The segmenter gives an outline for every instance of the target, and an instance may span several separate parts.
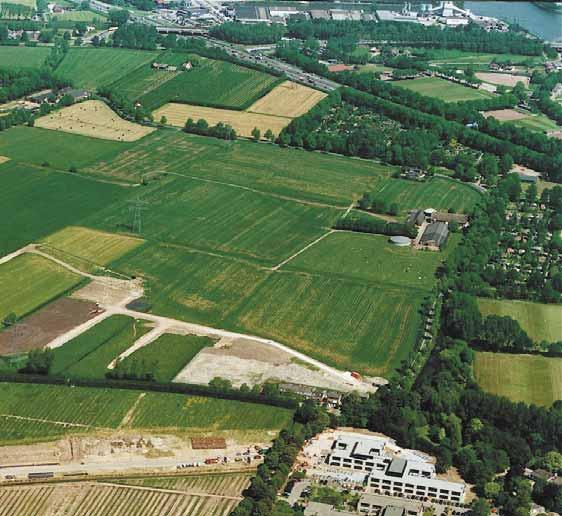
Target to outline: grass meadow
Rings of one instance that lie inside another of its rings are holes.
[[[562,399],[562,358],[547,357],[532,355],[515,355],[504,353],[477,352],[474,367],[476,380],[484,391],[511,399],[512,401],[530,403],[543,406],[550,406],[554,401]]]
[[[216,435],[220,431],[243,442],[250,442],[255,437],[269,439],[289,423],[292,417],[292,411],[266,405],[177,394],[149,392],[142,398],[139,391],[129,390],[26,384],[1,383],[0,388],[3,395],[0,399],[0,444],[17,444],[53,440],[73,433],[96,432],[102,429],[116,429],[123,423],[135,429],[149,428],[153,430],[171,433],[206,434]],[[76,426],[65,426],[69,423]]]
[[[389,203],[398,203],[401,213],[405,214],[412,209],[432,208],[442,210],[453,208],[458,212],[469,212],[482,195],[472,187],[453,180],[442,178],[434,178],[425,182],[416,182],[403,179],[397,179],[393,178],[383,183],[372,191],[372,197],[382,199]]]
[[[279,196],[346,207],[366,190],[377,190],[396,169],[368,161],[274,146],[243,141],[229,142],[171,131],[158,131],[145,138],[110,161],[104,161],[84,171],[104,177],[124,179],[137,182],[143,177],[150,178],[156,174],[170,173],[223,182]]]
[[[186,178],[176,178],[170,181],[156,183],[140,192],[139,199],[147,203],[143,216],[143,237],[151,239],[258,260],[269,265],[275,265],[321,235],[336,220],[338,213],[335,209],[312,206],[281,199],[226,185]],[[118,229],[123,222],[123,211],[127,207],[117,204],[99,214],[101,225],[109,230]]]
[[[72,165],[79,169],[97,162],[106,162],[111,160],[131,145],[130,143],[105,140],[78,135],[59,132],[47,129],[18,126],[2,132],[2,137],[0,141],[0,156],[5,156],[15,161],[46,168],[53,168],[67,172]]]
[[[180,371],[205,347],[214,345],[214,341],[207,337],[191,335],[163,334],[154,341],[136,351],[121,361],[121,365],[127,370],[135,364],[145,364],[144,370],[152,371],[156,381],[163,382],[171,382]]]
[[[107,183],[95,182],[81,177],[45,170],[13,162],[9,162],[0,166],[0,240],[0,257],[32,242],[36,242],[47,235],[60,229],[70,222],[77,223],[86,216],[123,197],[127,193],[125,188]],[[11,132],[2,132],[2,138]]]
[[[492,315],[505,316],[509,316],[518,321],[524,331],[525,330],[531,339],[537,342],[545,341],[550,342],[556,342],[562,340],[562,308],[560,305],[536,303],[532,302],[516,300],[497,300],[486,298],[478,298],[478,305],[480,310],[484,316]]]
[[[56,15],[52,17],[58,21],[68,22],[66,21],[77,22],[96,22],[94,21],[102,22],[107,20],[107,17],[100,13],[87,10],[72,10]]]
[[[524,118],[512,121],[505,122],[518,127],[522,127],[534,131],[542,132],[551,131],[556,131],[562,129],[554,121],[544,115],[540,114],[538,115],[534,115]]]
[[[476,89],[449,81],[436,77],[423,77],[419,78],[395,81],[393,84],[413,91],[426,96],[438,98],[446,102],[457,102],[492,98],[493,94],[483,90]]]
[[[0,46],[0,61],[2,68],[15,70],[38,69],[42,66],[50,52],[50,48],[46,47],[28,47]]]
[[[56,76],[62,79],[72,80],[75,87],[91,89],[107,86],[132,72],[137,68],[151,62],[157,58],[160,52],[128,49],[112,48],[71,48],[55,71]]]
[[[123,352],[134,344],[134,342],[149,330],[142,322],[123,315],[113,315],[62,346],[54,350],[54,359],[51,369],[52,374],[61,374],[68,377],[91,378],[104,378],[109,364]]]
[[[268,74],[227,62],[199,58],[197,66],[190,70],[178,74],[167,81],[162,82],[158,88],[152,90],[141,96],[139,100],[145,108],[153,110],[168,102],[176,102],[234,109],[244,109],[271,90],[276,85],[280,82],[279,78]]]
[[[35,255],[24,254],[0,265],[0,322],[7,315],[13,312],[20,318],[28,314],[64,293],[81,282],[82,278],[48,259]]]

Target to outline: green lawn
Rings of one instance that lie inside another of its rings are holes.
[[[562,358],[558,358],[528,355],[515,355],[499,353],[477,352],[474,368],[477,381],[483,390],[500,396],[504,396],[514,401],[520,401],[549,407],[554,401],[562,399]]]
[[[0,322],[8,314],[12,312],[21,317],[33,311],[51,300],[56,298],[80,282],[82,278],[47,259],[36,255],[22,255],[0,265]]]
[[[320,272],[342,278],[352,278],[397,287],[431,290],[435,283],[434,273],[439,263],[444,258],[441,253],[417,251],[409,247],[398,247],[389,243],[389,237],[378,235],[343,233],[334,233],[306,251],[287,264],[283,269],[300,270],[311,273]]]
[[[438,98],[446,102],[454,102],[487,99],[493,96],[491,93],[458,84],[436,77],[422,77],[420,78],[396,81],[392,84],[406,88],[426,96]]]
[[[117,156],[121,152],[131,147],[130,143],[105,140],[44,129],[19,126],[2,132],[2,138],[0,138],[0,156],[6,156],[16,161],[34,165],[45,165],[50,168],[68,171],[72,165],[79,169],[97,162],[106,162]]]
[[[15,69],[38,69],[42,66],[50,52],[50,47],[24,47],[0,46],[0,65],[2,68]]]
[[[171,131],[158,131],[141,140],[111,161],[105,161],[86,170],[97,175],[127,179],[137,182],[143,177],[165,172],[214,180],[254,189],[262,192],[304,200],[335,204],[342,207],[348,207],[352,199],[358,199],[364,191],[374,189],[392,175],[394,168],[367,161],[293,149],[242,141],[228,142]]]
[[[464,64],[488,64],[494,61],[510,61],[514,64],[524,64],[522,63],[538,64],[544,62],[544,58],[536,56],[527,56],[515,54],[503,53],[483,53],[469,52],[460,50],[444,49],[430,49],[431,55],[429,63],[447,64],[447,63],[463,65]]]
[[[142,322],[123,315],[113,315],[74,339],[55,350],[55,359],[52,366],[52,374],[61,373],[66,376],[84,378],[104,378],[109,364],[123,352],[134,344],[134,342],[149,330]]]
[[[93,22],[97,20],[101,22],[107,20],[107,17],[100,13],[95,12],[87,10],[73,10],[71,11],[67,11],[61,14],[58,14],[52,17],[59,21],[86,22]]]
[[[126,188],[106,183],[96,182],[72,175],[37,169],[11,162],[0,165],[0,257],[31,242],[36,242],[46,235],[58,230],[70,222],[76,223],[86,216],[122,197],[126,192]],[[1,142],[12,131],[2,133]]]
[[[122,424],[138,429],[148,428],[160,432],[216,435],[221,432],[242,442],[250,442],[254,438],[269,440],[292,420],[292,411],[272,406],[202,397],[150,392],[145,395],[140,391],[44,385],[2,383],[0,387],[2,393],[0,404],[0,444],[18,444],[51,440],[76,433],[93,432],[103,429],[115,429]],[[9,416],[29,417],[36,420],[17,419]],[[64,423],[70,423],[89,426],[65,426]]]
[[[337,218],[338,212],[334,209],[306,205],[261,194],[227,185],[185,178],[177,178],[172,180],[154,184],[136,193],[137,197],[147,203],[144,213],[143,237],[207,250],[218,251],[235,256],[255,259],[271,265],[278,263],[321,235]],[[123,214],[127,207],[125,203],[99,213],[97,217],[103,227],[110,231],[127,229],[123,224]]]
[[[179,372],[205,347],[213,345],[214,341],[207,337],[191,335],[164,334],[154,341],[133,353],[120,362],[120,368],[126,371],[133,370],[149,371],[153,373],[156,381],[163,382],[171,382]]]
[[[127,49],[107,48],[71,48],[56,70],[56,75],[60,78],[73,81],[75,87],[94,89],[103,86],[107,86],[130,73],[137,68],[156,59],[160,52]]]
[[[144,107],[153,110],[168,102],[177,102],[235,109],[243,109],[248,107],[256,100],[264,95],[280,82],[279,78],[268,74],[227,62],[198,58],[198,64],[192,70],[181,72],[139,98]]]
[[[472,187],[453,180],[442,178],[434,178],[425,182],[416,182],[403,179],[393,178],[378,185],[376,189],[372,191],[372,197],[386,201],[389,204],[398,203],[401,214],[406,214],[409,210],[431,208],[442,210],[453,208],[458,212],[469,212],[482,195]]]
[[[490,315],[509,316],[518,321],[522,328],[526,331],[530,338],[537,342],[545,341],[550,342],[562,341],[562,306],[558,305],[537,303],[517,300],[497,300],[486,298],[478,298],[478,305],[483,315]]]

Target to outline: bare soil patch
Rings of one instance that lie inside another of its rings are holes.
[[[43,347],[54,339],[96,316],[96,303],[66,297],[58,299],[39,310],[12,327],[0,332],[0,355],[6,355],[24,352]]]
[[[196,450],[203,449],[227,449],[226,441],[224,437],[192,437],[191,440],[192,449]]]
[[[526,88],[529,86],[529,77],[522,75],[507,74],[499,73],[479,72],[475,74],[480,80],[494,84],[499,85],[503,85],[509,87],[514,87],[518,82],[522,82]]]
[[[526,114],[513,109],[502,109],[498,110],[487,111],[482,114],[487,118],[489,117],[493,117],[500,121],[509,121],[522,119],[527,118],[531,115]]]
[[[5,156],[1,156],[0,154],[0,165],[9,161],[10,161],[10,158]]]
[[[90,100],[63,108],[36,120],[35,126],[53,130],[57,130],[96,138],[120,141],[135,141],[154,131],[154,128],[147,127],[121,119],[117,114],[102,101]]]

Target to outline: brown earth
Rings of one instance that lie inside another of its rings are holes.
[[[483,113],[486,118],[490,117],[494,117],[499,121],[509,121],[522,119],[529,118],[530,115],[518,111],[513,109],[503,109],[497,110],[487,111]]]
[[[6,355],[24,352],[43,347],[57,337],[63,334],[96,316],[96,303],[65,297],[51,303],[31,315],[12,327],[0,332],[0,355]]]

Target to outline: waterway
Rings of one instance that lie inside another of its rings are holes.
[[[555,12],[538,6],[531,2],[521,2],[495,1],[464,1],[464,7],[479,15],[495,17],[505,21],[518,24],[531,33],[545,40],[550,41],[562,40],[562,13]]]

